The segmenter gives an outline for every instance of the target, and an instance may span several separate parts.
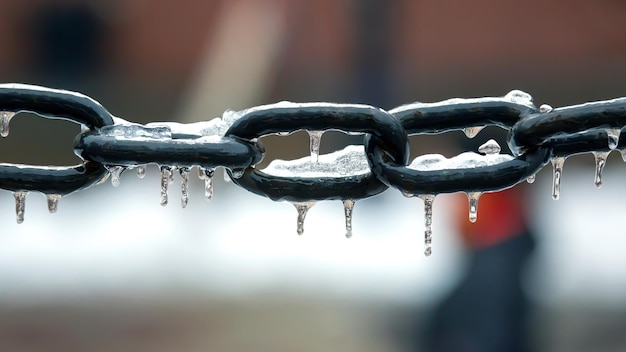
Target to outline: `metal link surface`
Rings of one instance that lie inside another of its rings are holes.
[[[212,196],[211,179],[216,167],[225,167],[236,184],[252,192],[272,199],[295,202],[298,213],[298,234],[303,232],[302,226],[309,202],[335,199],[344,200],[347,234],[351,234],[350,220],[354,201],[381,193],[390,185],[407,195],[423,197],[427,208],[426,215],[431,217],[433,197],[441,193],[466,192],[475,209],[480,193],[503,190],[525,180],[532,181],[535,174],[552,159],[554,170],[553,197],[558,198],[560,171],[566,156],[592,151],[596,157],[596,185],[601,185],[601,173],[609,151],[626,148],[626,138],[620,132],[626,125],[626,97],[554,109],[547,105],[536,107],[529,94],[514,90],[502,97],[445,100],[437,103],[411,103],[388,111],[367,105],[324,103],[280,103],[252,108],[238,112],[226,111],[222,117],[193,124],[164,122],[141,125],[114,117],[93,99],[78,93],[20,84],[0,84],[0,135],[7,136],[9,121],[18,112],[29,111],[47,118],[65,119],[83,125],[83,132],[74,139],[75,153],[84,160],[83,164],[70,167],[59,167],[0,164],[0,188],[15,192],[18,223],[23,217],[25,191],[38,191],[51,196],[49,200],[55,210],[58,197],[97,183],[110,173],[115,185],[123,169],[151,164],[160,165],[162,172],[162,205],[167,204],[167,186],[173,170],[178,169],[183,179],[183,206],[186,205],[188,175],[190,167],[199,166],[207,198]],[[316,143],[311,144],[312,158],[280,163],[287,173],[275,174],[277,166],[258,171],[256,166],[264,156],[264,148],[258,138],[269,134],[288,134],[299,130],[308,131],[314,142],[324,131],[333,130],[364,135],[363,148],[319,157]],[[497,125],[509,131],[508,143],[513,155],[502,154],[497,143],[490,141],[480,148],[478,153],[465,153],[450,159],[439,156],[420,156],[409,164],[409,135],[435,134],[461,129],[471,138],[485,125]],[[430,253],[431,220],[426,219],[426,242]],[[365,170],[356,170],[358,165],[365,166]]]

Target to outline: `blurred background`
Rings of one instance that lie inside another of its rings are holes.
[[[345,240],[341,202],[320,202],[308,214],[303,237],[296,236],[296,211],[291,205],[263,199],[216,178],[214,200],[205,202],[201,182],[192,180],[190,205],[183,211],[176,200],[179,179],[170,187],[170,206],[160,207],[158,170],[152,165],[142,181],[127,171],[118,189],[107,183],[62,199],[57,214],[47,215],[44,196],[29,194],[24,225],[16,225],[13,196],[5,191],[0,198],[0,351],[322,351],[623,351],[626,346],[626,238],[620,218],[626,213],[626,205],[620,201],[626,172],[618,153],[610,154],[601,189],[594,188],[592,155],[570,157],[565,164],[560,201],[552,201],[550,166],[538,174],[536,183],[480,198],[478,223],[469,225],[465,195],[438,196],[434,204],[434,255],[423,257],[423,201],[404,198],[395,190],[356,203],[352,239]],[[0,2],[0,81],[28,83],[79,91],[96,99],[114,114],[133,122],[169,121],[192,122],[215,118],[228,108],[240,109],[281,100],[355,102],[389,108],[416,100],[428,102],[455,97],[501,96],[516,88],[532,94],[536,103],[560,106],[626,96],[626,45],[625,2],[612,0],[580,1],[362,1],[215,0],[144,1],[7,0]],[[81,128],[71,123],[21,114],[11,121],[11,135],[1,141],[0,161],[48,165],[71,165],[80,161],[72,152],[72,140]],[[449,157],[496,137],[504,148],[504,131],[489,127],[470,141],[460,131],[442,135],[412,137],[412,157],[425,153],[440,153]],[[307,134],[300,132],[287,137],[263,137],[267,152],[265,163],[276,158],[290,159],[308,155]],[[322,154],[360,140],[329,133],[322,140]]]

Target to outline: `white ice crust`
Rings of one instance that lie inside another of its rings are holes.
[[[364,175],[368,174],[370,171],[363,145],[352,145],[340,150],[332,153],[320,155],[318,162],[312,161],[309,156],[294,160],[288,161],[277,159],[271,162],[262,172],[275,176],[284,177],[309,178],[330,177],[340,177]]]

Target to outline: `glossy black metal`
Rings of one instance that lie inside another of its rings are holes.
[[[106,165],[133,166],[153,163],[161,165],[185,167],[200,166],[206,168],[213,168],[221,166],[234,170],[242,170],[262,160],[264,150],[258,143],[245,141],[232,137],[221,137],[215,136],[207,137],[188,135],[170,135],[174,138],[152,138],[138,137],[132,138],[121,136],[115,136],[107,133],[107,126],[98,131],[88,131],[77,136],[75,143],[75,153],[83,159],[96,161]],[[162,129],[141,127],[147,131]],[[114,127],[119,130],[120,124]]]
[[[21,112],[23,111],[35,113],[46,118],[59,119],[63,119],[82,124],[92,129],[114,124],[113,116],[103,107],[96,101],[91,98],[79,93],[63,90],[54,89],[31,85],[17,84],[0,84],[0,111],[13,112]]]
[[[46,168],[23,165],[5,164],[0,164],[0,189],[12,191],[38,191],[45,194],[54,194],[65,195],[88,187],[100,181],[108,172],[105,167],[97,163],[88,161],[83,164],[70,167],[54,167]]]
[[[288,133],[300,130],[317,131],[336,130],[347,132],[365,133],[370,136],[372,141],[386,151],[388,157],[396,162],[405,164],[408,160],[408,139],[404,130],[398,121],[384,110],[365,105],[321,103],[296,104],[292,103],[277,103],[248,110],[226,131],[226,136],[234,136],[248,140],[252,140],[267,134],[280,133]],[[336,178],[292,178],[269,175],[253,168],[247,168],[240,179],[231,177],[236,184],[252,192],[272,199],[297,201],[343,199],[359,199],[375,195],[385,190],[385,186],[370,173],[363,176],[351,176]]]
[[[514,153],[519,154],[529,148],[534,148],[559,135],[572,135],[569,140],[575,139],[575,134],[589,130],[601,128],[610,129],[620,129],[626,125],[626,97],[612,100],[600,101],[554,109],[548,112],[533,114],[519,121],[511,130],[509,141],[509,146]]]

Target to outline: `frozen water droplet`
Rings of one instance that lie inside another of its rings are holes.
[[[543,104],[539,107],[539,111],[542,113],[546,113],[549,112],[553,110],[553,107],[547,104]]]
[[[228,183],[229,182],[231,182],[231,179],[228,173],[226,167],[225,169],[224,167],[223,172],[224,181]]]
[[[551,161],[553,168],[553,182],[552,195],[553,199],[558,200],[560,195],[560,184],[562,175],[562,171],[565,159],[564,157],[555,157]]]
[[[9,123],[12,118],[15,114],[15,112],[3,111],[4,112],[0,112],[0,136],[3,137],[7,137],[9,134]]]
[[[415,197],[415,195],[414,194],[402,191],[403,192],[401,192],[404,197],[408,198]]]
[[[607,158],[610,152],[610,151],[606,152],[593,152],[593,153],[595,160],[595,175],[594,182],[596,186],[596,187],[600,188],[602,185],[602,180],[601,180],[604,167],[605,167]]]
[[[161,205],[164,206],[168,204],[168,191],[169,181],[172,174],[172,168],[167,166],[161,166]]]
[[[617,128],[615,129],[607,129],[606,131],[608,138],[608,145],[611,150],[612,150],[616,149],[618,145],[619,139],[621,133],[621,129]]]
[[[181,204],[182,208],[186,208],[189,198],[188,188],[189,182],[189,168],[185,167],[180,167],[179,171],[181,178]]]
[[[111,177],[111,183],[114,187],[118,187],[120,184],[120,179],[121,173],[126,169],[122,166],[111,166],[109,167],[108,167]]]
[[[425,219],[425,224],[424,241],[425,245],[424,254],[429,257],[432,253],[432,211],[433,203],[436,195],[420,195],[419,197],[424,201]]]
[[[26,197],[28,193],[27,191],[17,191],[19,192],[14,192],[15,204],[16,216],[16,220],[18,224],[22,224],[24,220],[25,206]]]
[[[534,175],[529,176],[526,181],[530,184],[534,183],[536,178],[536,174],[532,174]]]
[[[205,197],[207,201],[212,199],[213,194],[213,190],[212,181],[214,174],[215,170],[214,169],[204,168],[200,168],[199,171],[201,174],[200,178],[204,180],[204,189]]]
[[[302,235],[304,231],[304,226],[303,228],[305,218],[308,211],[315,203],[316,202],[292,202],[292,203],[295,207],[298,213],[297,222],[297,231],[298,235]]]
[[[51,214],[56,213],[58,205],[58,203],[62,196],[58,194],[45,194],[46,197],[48,209]]]
[[[500,153],[501,149],[500,145],[493,139],[490,139],[485,143],[481,145],[478,149],[479,153],[486,155],[496,155]]]
[[[311,161],[314,162],[318,162],[319,157],[319,153],[321,138],[323,134],[323,131],[307,131],[310,141],[310,149]]]
[[[137,166],[137,176],[140,178],[144,178],[146,173],[146,166],[144,165],[141,165]]]
[[[520,104],[528,106],[534,106],[534,104],[533,99],[531,95],[523,91],[519,90],[511,90],[505,97],[505,98],[514,103]]]
[[[346,228],[346,235],[345,233],[346,238],[351,238],[352,236],[352,218],[353,208],[355,203],[354,200],[348,199],[344,200],[343,200]]]
[[[245,171],[245,169],[234,169],[230,170],[230,172],[231,176],[237,179],[240,178],[244,175]]]
[[[467,127],[463,129],[463,131],[468,138],[473,138],[486,126],[475,126],[473,127]]]
[[[468,192],[467,194],[469,202],[469,221],[473,223],[476,222],[477,219],[478,201],[482,193],[480,192]]]

